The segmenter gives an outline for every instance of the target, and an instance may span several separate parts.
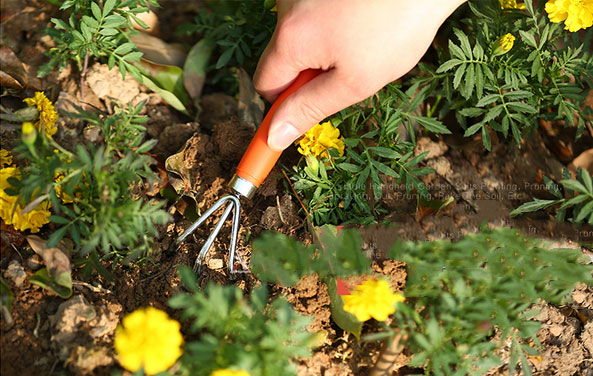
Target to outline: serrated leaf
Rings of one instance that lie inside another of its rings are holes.
[[[532,212],[539,210],[541,210],[561,202],[561,200],[545,200],[535,199],[534,201],[525,203],[513,210],[508,214],[512,217],[525,213]]]
[[[448,71],[462,63],[462,61],[458,59],[451,59],[442,64],[437,70],[436,73],[442,73]]]
[[[534,48],[537,48],[537,44],[535,38],[534,34],[533,36],[533,31],[529,31],[519,30],[519,32],[521,36],[523,41],[528,45]]]
[[[583,184],[578,181],[570,179],[564,179],[559,182],[564,186],[564,187],[580,193],[582,193],[586,195],[588,193],[586,188]]]

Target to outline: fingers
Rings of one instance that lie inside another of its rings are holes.
[[[349,106],[362,100],[372,93],[367,93],[355,88],[350,79],[346,77],[336,68],[327,72],[322,73],[290,96],[278,107],[272,119],[268,136],[268,145],[274,150],[281,151],[287,147],[314,125],[331,115]]]
[[[271,102],[295,80],[300,71],[289,59],[287,50],[279,46],[274,37],[268,45],[259,60],[253,80],[255,89],[267,100]]]

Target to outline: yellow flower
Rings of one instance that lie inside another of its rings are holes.
[[[44,129],[46,134],[50,136],[54,135],[57,131],[57,127],[55,124],[58,116],[51,101],[45,96],[43,92],[36,92],[32,98],[27,98],[23,100],[24,102],[30,106],[36,105],[39,112],[39,120],[35,123],[35,127],[40,131]]]
[[[524,3],[517,4],[517,1],[515,0],[499,0],[499,1],[501,5],[501,9],[524,9],[526,8]]]
[[[131,372],[135,372],[142,368],[146,374],[151,375],[164,371],[171,367],[182,354],[183,337],[180,332],[180,323],[170,318],[166,313],[152,307],[136,310],[123,318],[122,323],[116,330],[114,346],[122,366]]]
[[[60,185],[56,185],[55,189],[56,193],[56,196],[61,199],[62,203],[69,204],[67,203],[72,203],[74,202],[73,197],[67,194],[62,192],[62,186]],[[54,180],[57,183],[61,181],[64,177],[64,173],[60,173],[55,175]]]
[[[25,223],[26,228],[31,230],[31,233],[39,232],[39,228],[46,224],[50,222],[49,217],[52,214],[49,210],[51,206],[50,201],[44,201],[31,211],[20,217],[25,218],[26,215],[26,220],[22,221]]]
[[[13,158],[10,152],[4,149],[0,149],[0,168],[3,168],[12,164]]]
[[[249,376],[251,375],[247,372],[243,370],[220,369],[219,369],[212,372],[210,376]]]
[[[514,44],[515,38],[512,34],[508,33],[499,38],[494,44],[493,51],[493,56],[497,56],[502,55],[506,53],[510,50],[511,50]]]
[[[405,301],[402,295],[393,293],[387,281],[380,279],[367,279],[353,290],[350,295],[343,295],[343,309],[352,314],[360,321],[366,321],[372,318],[378,321],[385,321],[389,316],[395,312],[395,303]]]
[[[49,222],[50,210],[51,205],[49,201],[45,201],[41,203],[28,213],[21,213],[24,208],[18,201],[18,196],[9,196],[4,189],[12,187],[7,179],[11,177],[20,178],[20,171],[18,167],[8,167],[0,169],[0,218],[7,224],[12,226],[19,231],[31,230],[31,233],[36,233],[45,224]]]
[[[298,151],[303,155],[311,154],[316,157],[320,157],[328,158],[327,150],[334,147],[342,157],[344,150],[344,144],[340,135],[339,129],[335,128],[328,120],[328,122],[317,124],[308,131],[298,140],[294,143],[299,146]]]
[[[581,29],[585,29],[593,25],[593,0],[550,0],[545,4],[545,9],[548,14],[550,21],[556,23],[565,22],[565,29],[571,32],[575,32]]]

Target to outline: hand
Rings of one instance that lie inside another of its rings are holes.
[[[275,97],[291,84],[301,71],[309,68],[320,69],[325,71],[286,99],[277,109],[272,119],[268,140],[269,146],[275,150],[283,150],[315,124],[327,117],[374,94],[384,86],[402,76],[414,67],[427,50],[439,27],[445,20],[464,0],[277,0],[278,12],[278,22],[272,38],[260,59],[254,78],[255,88],[269,101],[273,101]]]

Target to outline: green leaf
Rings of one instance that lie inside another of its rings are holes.
[[[573,190],[573,191],[581,193],[585,195],[588,193],[587,188],[582,184],[578,181],[570,179],[565,179],[560,181],[560,185],[561,183],[565,188]]]
[[[486,126],[482,127],[482,141],[485,148],[489,151],[491,151],[491,138]]]
[[[579,213],[575,220],[578,223],[582,222],[589,214],[593,213],[593,200],[583,206],[579,212]]]
[[[55,28],[58,29],[69,30],[69,27],[63,20],[55,18],[51,18],[51,23],[52,21],[55,25]]]
[[[440,121],[435,118],[424,117],[418,116],[409,116],[417,121],[425,128],[429,131],[434,133],[441,134],[451,134],[451,131]]]
[[[177,265],[177,270],[183,284],[186,288],[192,292],[196,293],[196,292],[200,291],[196,274],[194,273],[192,269],[185,265]]]
[[[229,48],[222,53],[218,60],[216,64],[215,69],[219,69],[226,65],[230,60],[234,51],[234,49],[233,48]]]
[[[547,208],[562,201],[560,200],[545,200],[535,199],[534,201],[523,204],[517,208],[510,212],[510,216],[513,217],[524,213],[531,212]]]
[[[102,15],[103,17],[107,17],[107,16],[111,11],[114,7],[117,0],[106,0],[104,3]]]
[[[205,81],[207,69],[213,49],[213,45],[209,39],[203,38],[191,48],[187,56],[183,69],[183,80],[185,88],[190,96],[194,101],[198,101],[201,96],[202,89]]]
[[[333,278],[329,278],[326,282],[330,298],[330,308],[333,321],[343,330],[354,335],[359,341],[363,323],[357,320],[355,316],[343,310],[343,303],[342,296],[337,295],[337,280],[334,276]]]
[[[46,267],[38,271],[33,275],[29,279],[30,282],[43,288],[54,292],[64,299],[69,298],[72,294],[72,282],[70,273],[64,272],[57,276],[54,280],[49,273]]]
[[[448,71],[462,63],[462,61],[458,59],[451,59],[442,64],[437,70],[436,73],[442,73]]]
[[[533,31],[529,31],[519,30],[519,32],[524,42],[528,45],[534,48],[537,48],[537,44],[535,38],[533,34]]]
[[[99,6],[94,2],[92,2],[91,5],[91,10],[93,15],[95,19],[100,20],[102,17],[101,10]]]
[[[567,207],[573,206],[577,204],[579,204],[589,199],[589,196],[585,195],[586,194],[582,194],[577,196],[576,196],[567,201],[564,202],[560,207],[560,209],[569,208]]]
[[[390,159],[396,159],[401,157],[401,154],[394,150],[386,147],[385,147],[372,146],[367,148],[375,154],[382,157]]]
[[[591,176],[588,171],[589,170],[580,167],[578,172],[580,176],[580,179],[583,183],[586,188],[587,192],[593,195],[593,182]]]
[[[462,49],[466,57],[470,59],[473,59],[472,51],[470,43],[468,37],[460,30],[455,28],[454,31],[455,34],[460,41],[461,45],[461,49]]]
[[[464,133],[464,137],[468,137],[471,136],[480,130],[484,125],[482,122],[480,122],[473,125],[467,129],[466,130]]]
[[[151,90],[158,94],[170,105],[177,110],[188,116],[190,116],[185,106],[181,100],[173,93],[160,87],[148,77],[142,74],[143,83]]]
[[[117,47],[113,52],[114,54],[123,55],[124,55],[136,48],[135,44],[131,42],[127,42]]]
[[[498,94],[488,94],[480,99],[476,105],[476,107],[483,107],[495,102],[500,98],[500,95]]]

